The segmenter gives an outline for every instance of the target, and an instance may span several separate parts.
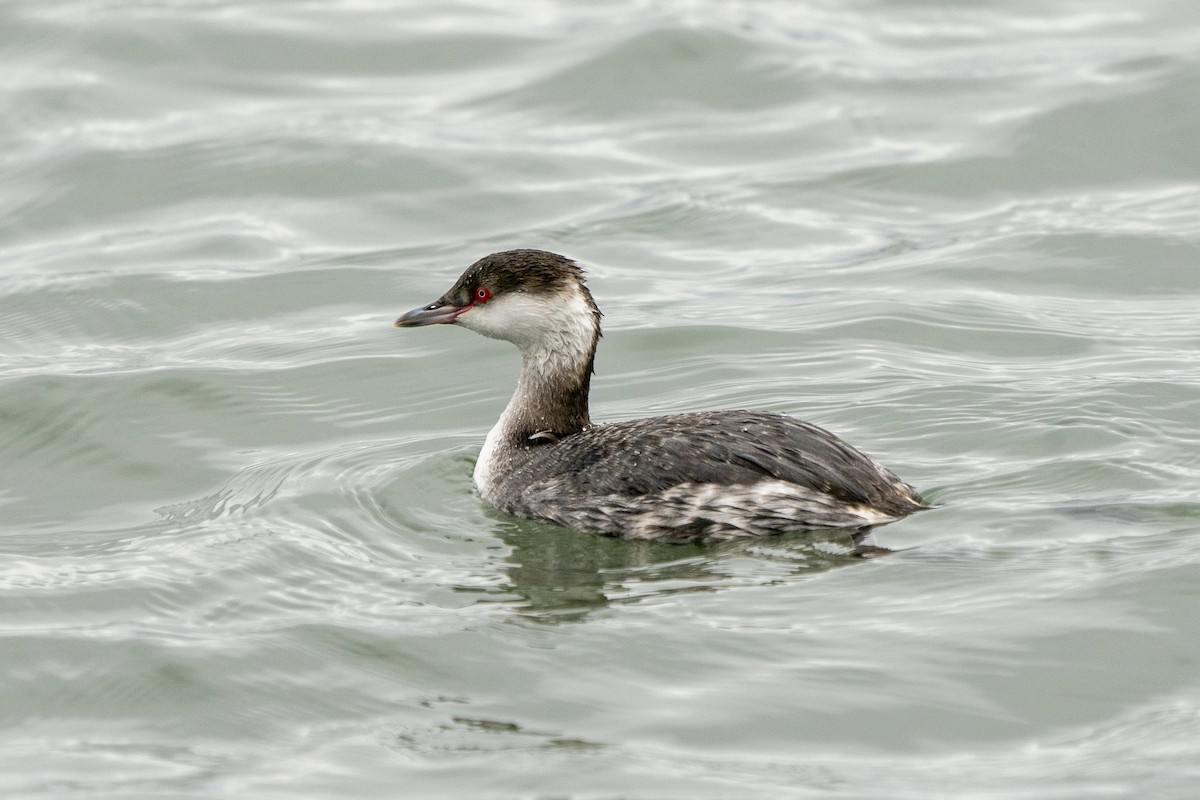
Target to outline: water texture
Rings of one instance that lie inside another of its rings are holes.
[[[0,627],[0,794],[7,798],[1189,798],[1200,780],[1200,21],[1190,0],[923,3],[916,0],[703,2],[222,2],[218,0],[11,0],[0,5]],[[856,560],[842,534],[803,534],[710,547],[622,543],[508,517],[485,508],[469,485],[475,453],[513,387],[518,357],[510,347],[449,328],[394,331],[393,318],[438,296],[476,257],[511,246],[552,248],[584,263],[606,319],[592,406],[599,419],[741,406],[792,413],[841,433],[919,487],[938,508],[876,532],[889,557]]]

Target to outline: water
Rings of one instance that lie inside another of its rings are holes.
[[[904,2],[311,3],[25,0],[0,5],[0,589],[0,791],[6,798],[681,797],[1191,798],[1200,773],[1200,188],[1200,22],[1190,1],[921,4]],[[601,420],[729,405],[787,411],[840,432],[920,487],[940,507],[877,532],[895,555],[862,562],[839,534],[800,535],[713,547],[620,543],[509,518],[483,507],[469,485],[474,455],[514,383],[516,352],[458,329],[392,330],[398,313],[433,299],[477,256],[513,246],[548,247],[581,260],[606,316],[592,411]]]

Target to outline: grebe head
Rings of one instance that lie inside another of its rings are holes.
[[[407,312],[396,321],[396,327],[412,327],[436,324],[457,324],[486,336],[513,342],[527,355],[557,353],[563,356],[573,355],[589,362],[599,335],[600,312],[584,282],[584,272],[570,259],[547,251],[524,249],[491,254],[472,264],[446,293],[429,305]]]

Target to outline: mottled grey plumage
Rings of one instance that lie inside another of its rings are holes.
[[[486,335],[513,341],[522,349],[523,367],[515,395],[481,451],[474,479],[484,498],[503,511],[621,538],[678,541],[709,541],[813,528],[863,528],[897,519],[925,507],[914,490],[868,456],[819,427],[781,415],[749,411],[698,412],[593,426],[588,415],[587,395],[601,316],[585,285],[582,271],[567,258],[543,251],[521,250],[489,255],[469,268],[450,291],[436,302],[400,317],[398,327],[456,322]]]
[[[809,528],[840,527],[858,528],[907,515],[922,507],[914,492],[887,469],[822,428],[777,414],[748,411],[718,411],[654,417],[592,427],[550,443],[507,447],[494,492],[501,510],[624,538],[678,540],[715,540]]]

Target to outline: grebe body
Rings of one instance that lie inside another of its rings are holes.
[[[621,538],[672,541],[715,541],[818,528],[864,529],[895,520],[926,507],[914,490],[876,461],[820,427],[782,415],[753,411],[704,411],[593,425],[587,403],[601,315],[585,283],[582,269],[564,256],[538,250],[515,250],[489,255],[469,267],[448,292],[432,303],[404,314],[396,323],[399,328],[452,323],[515,344],[521,351],[522,367],[513,397],[486,439],[474,471],[474,482],[483,499],[504,512]]]

